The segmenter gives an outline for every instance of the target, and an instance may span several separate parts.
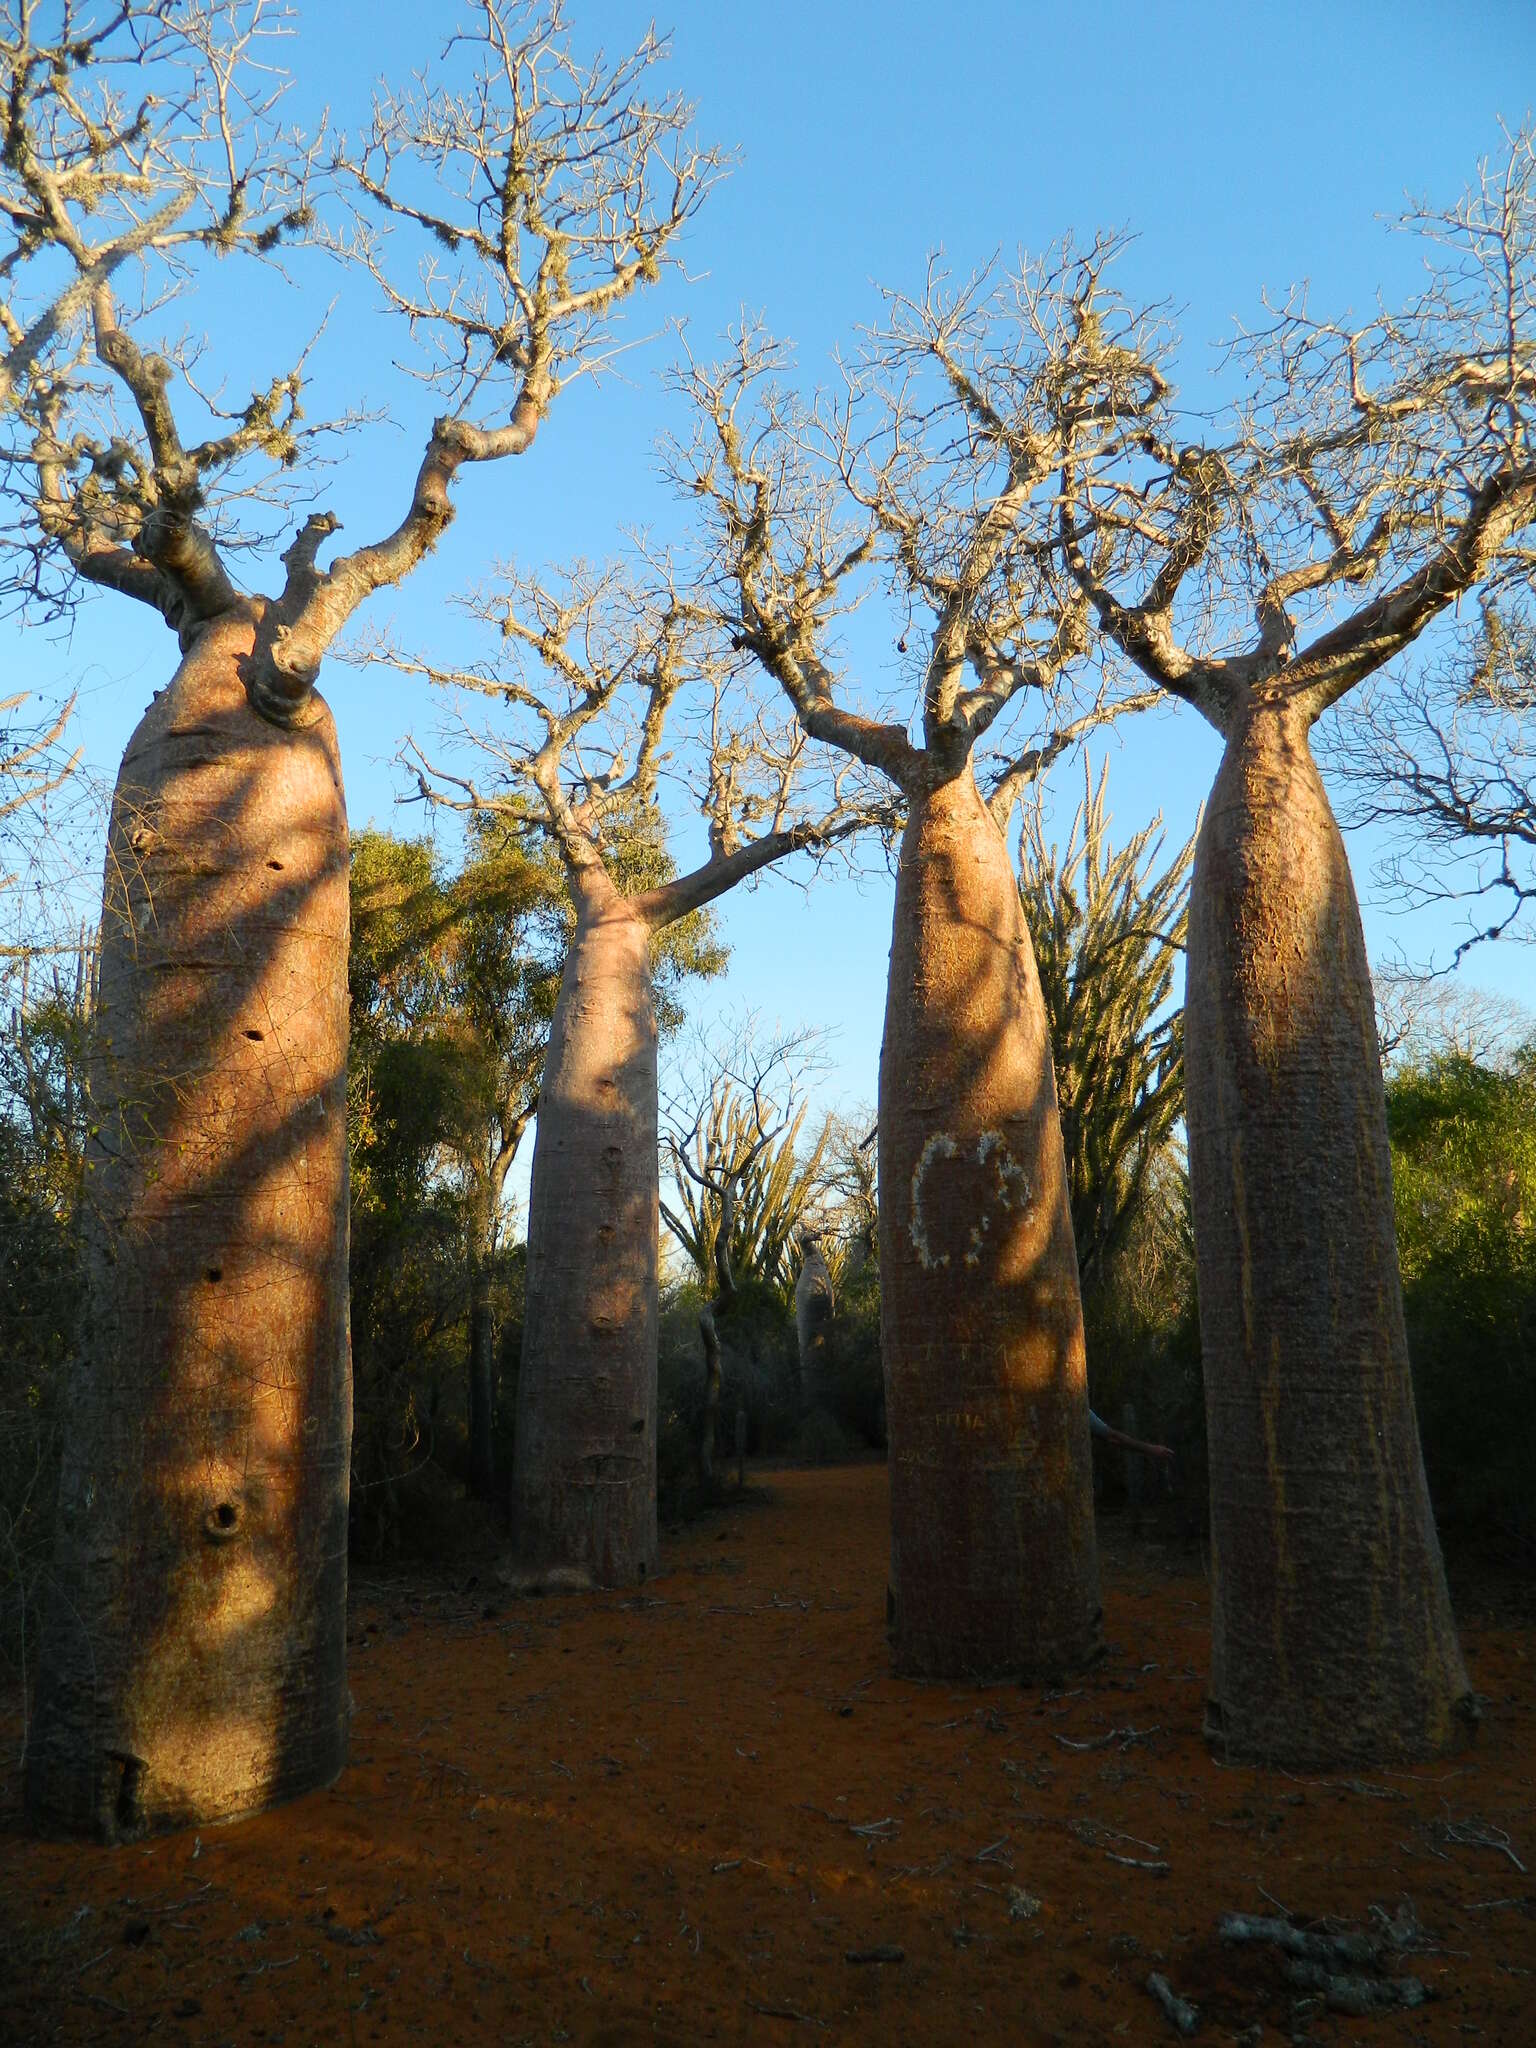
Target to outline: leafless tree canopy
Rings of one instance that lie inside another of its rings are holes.
[[[1400,225],[1422,244],[1427,283],[1415,299],[1357,325],[1317,317],[1302,290],[1232,346],[1229,368],[1243,378],[1244,396],[1213,433],[1191,437],[1166,383],[1140,441],[1128,436],[1108,463],[1067,424],[1060,524],[1069,563],[1105,634],[1149,679],[1195,704],[1223,731],[1250,694],[1314,717],[1391,660],[1466,593],[1529,575],[1536,480],[1530,428],[1536,397],[1536,153],[1523,132],[1450,213],[1413,210]],[[1119,561],[1095,555],[1112,533]]]
[[[679,380],[694,404],[695,431],[669,454],[674,482],[703,512],[706,580],[719,619],[784,689],[806,731],[881,770],[902,786],[954,776],[1007,709],[1028,693],[1045,706],[1033,744],[1005,748],[989,769],[1003,819],[1026,782],[1089,727],[1153,697],[1086,686],[1091,608],[1062,563],[1058,522],[1059,471],[1071,447],[1091,448],[1104,466],[1123,451],[1166,390],[1151,345],[1159,324],[1108,292],[1102,278],[1116,251],[1107,240],[1082,253],[1063,246],[1042,263],[955,284],[933,265],[920,295],[887,294],[885,317],[845,364],[842,391],[807,408],[787,386],[790,353],[755,327],[743,327],[721,364],[688,363]],[[917,635],[917,718],[901,705],[886,715],[857,706],[840,678],[834,622],[856,600],[866,571],[885,571],[909,620],[897,654]],[[1086,383],[1080,368],[1085,352],[1097,366],[1097,382]]]
[[[44,856],[57,856],[68,840],[60,830],[60,793],[68,790],[80,763],[80,748],[65,753],[74,697],[50,716],[37,710],[24,692],[0,699],[0,991],[18,962],[22,970],[35,954],[54,950],[59,935],[48,929],[47,911],[38,911],[54,894],[44,883]]]
[[[455,773],[414,750],[423,796],[536,824],[551,835],[578,885],[606,872],[616,829],[638,826],[659,847],[666,834],[659,787],[664,776],[680,787],[707,831],[708,857],[687,875],[631,887],[631,910],[658,928],[713,900],[770,863],[801,850],[819,856],[866,828],[890,827],[890,807],[848,766],[828,766],[793,719],[775,715],[749,688],[741,660],[720,638],[700,605],[670,577],[582,565],[539,577],[506,570],[499,586],[466,603],[502,640],[501,658],[472,669],[448,669],[392,649],[377,652],[404,671],[501,702],[502,714],[487,725],[459,727],[475,758],[474,773]]]
[[[1329,749],[1329,762],[1346,782],[1351,822],[1385,825],[1389,846],[1378,865],[1378,879],[1393,898],[1409,907],[1458,899],[1469,903],[1466,932],[1449,957],[1451,968],[1486,939],[1530,936],[1529,912],[1536,899],[1536,632],[1515,591],[1505,590],[1502,603],[1486,600],[1480,625],[1448,636],[1433,658],[1392,688],[1368,688],[1348,707]]]
[[[1389,1071],[1398,1064],[1423,1065],[1446,1054],[1492,1069],[1506,1069],[1521,1046],[1530,1042],[1536,1018],[1527,1006],[1456,977],[1383,968],[1373,976],[1378,1032],[1383,1064]]]
[[[438,85],[378,96],[362,133],[304,138],[283,124],[288,14],[271,0],[123,0],[107,8],[8,0],[0,8],[4,143],[0,150],[0,377],[10,596],[51,611],[69,603],[78,577],[150,603],[186,641],[210,618],[253,601],[261,628],[247,683],[257,707],[281,722],[299,712],[332,638],[372,590],[401,580],[444,531],[460,466],[524,452],[563,384],[600,364],[614,308],[676,259],[674,246],[720,166],[690,139],[690,108],[650,89],[664,47],[652,34],[619,63],[578,61],[566,33],[561,0],[479,0],[443,52]],[[272,505],[287,509],[323,429],[304,421],[305,359],[283,363],[232,404],[199,384],[200,344],[171,333],[166,308],[219,256],[273,264],[306,243],[368,273],[418,342],[417,370],[445,400],[394,528],[319,567],[336,518],[313,512],[282,554],[283,586],[271,601],[245,599],[230,568],[234,548],[273,535]]]

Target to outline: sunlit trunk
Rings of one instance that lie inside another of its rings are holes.
[[[649,931],[611,887],[599,884],[595,895],[582,896],[552,1025],[540,1094],[530,1202],[524,1341],[518,1387],[513,1489],[514,1536],[520,1558],[529,1567],[583,1566],[599,1585],[632,1585],[654,1570],[657,1551],[656,1460],[659,1222],[656,1033],[650,990]]]
[[[1190,912],[1187,1005],[1187,1108],[1212,1485],[1213,1651],[1209,1735],[1228,1754],[1309,1765],[1420,1756],[1451,1747],[1468,1732],[1470,1703],[1422,1467],[1409,1370],[1396,1251],[1385,1105],[1366,953],[1348,861],[1299,716],[1257,707],[1232,731],[1199,839]]]
[[[1052,1068],[1038,975],[1007,850],[967,771],[933,792],[913,791],[901,850],[880,1084],[879,1157],[882,1329],[891,1467],[895,1663],[901,1672],[952,1677],[1055,1676],[1083,1666],[1099,1649],[1099,1605],[1081,1308]]]
[[[124,756],[110,828],[93,1072],[94,1120],[85,1194],[89,1286],[85,1334],[68,1400],[56,1554],[47,1592],[27,1768],[28,1809],[39,1826],[120,1835],[245,1812],[329,1781],[344,1763],[347,1491],[351,1418],[347,1315],[347,832],[333,723],[317,698],[302,730],[279,730],[250,711],[235,665],[252,641],[250,626],[229,620],[208,628],[143,719]]]

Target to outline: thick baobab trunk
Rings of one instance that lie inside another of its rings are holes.
[[[816,1234],[807,1234],[804,1241],[802,1262],[794,1293],[801,1409],[807,1413],[828,1407],[830,1391],[826,1383],[828,1335],[834,1310],[834,1293],[831,1275]]]
[[[1424,1477],[1409,1371],[1395,1238],[1385,1105],[1364,940],[1346,854],[1297,713],[1253,708],[1231,734],[1198,842],[1190,910],[1186,1034],[1188,1126],[1210,1453],[1214,1606],[1209,1736],[1229,1755],[1309,1765],[1421,1756],[1448,1748],[1468,1732],[1470,1703]]]
[[[468,1427],[472,1493],[480,1500],[492,1499],[495,1488],[494,1421],[494,1328],[490,1290],[489,1258],[483,1240],[474,1248],[470,1289],[468,1380]]]
[[[967,770],[935,791],[913,790],[901,852],[880,1082],[879,1157],[882,1329],[891,1467],[894,1654],[898,1671],[949,1677],[1055,1676],[1085,1665],[1099,1650],[1099,1597],[1081,1308],[1052,1066],[1038,977],[1007,850]]]
[[[636,1584],[654,1570],[657,1552],[656,1453],[659,1221],[656,1030],[651,998],[648,930],[612,888],[582,897],[554,1016],[540,1094],[531,1191],[524,1338],[517,1400],[513,1492],[514,1536],[520,1558],[531,1567],[580,1566],[600,1585]]]
[[[346,1541],[351,1406],[348,1350],[346,1089],[348,894],[346,822],[332,717],[316,698],[301,729],[281,730],[250,710],[238,673],[252,626],[227,619],[205,629],[128,744],[110,826],[93,1076],[95,1126],[87,1167],[88,1313],[70,1401],[55,1561],[45,1611],[27,1775],[28,1808],[38,1826],[119,1836],[246,1812],[330,1781],[344,1764]]]

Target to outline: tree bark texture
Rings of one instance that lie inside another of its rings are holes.
[[[891,1468],[895,1667],[909,1675],[1055,1677],[1085,1665],[1100,1649],[1099,1596],[1081,1307],[1052,1065],[1039,981],[1007,849],[966,770],[937,789],[912,789],[900,860],[878,1105],[882,1327]]]
[[[633,1585],[654,1571],[657,1553],[656,1458],[659,1235],[657,1036],[651,996],[648,928],[610,887],[582,896],[554,1016],[540,1094],[531,1190],[524,1337],[517,1401],[513,1488],[514,1537],[521,1561],[533,1568],[583,1566],[601,1586]]]
[[[348,1346],[346,1129],[348,844],[334,724],[317,698],[299,728],[283,731],[251,711],[237,669],[253,642],[250,622],[228,618],[204,630],[129,742],[114,799],[107,859],[86,1197],[88,1300],[85,1334],[69,1399],[55,1560],[45,1604],[27,1782],[29,1812],[40,1827],[118,1837],[250,1811],[332,1780],[346,1756],[345,1601],[351,1398]]]
[[[1306,719],[1282,708],[1253,706],[1234,724],[1198,842],[1190,907],[1186,1039],[1188,1129],[1212,1484],[1213,1648],[1208,1736],[1228,1755],[1307,1766],[1423,1756],[1450,1748],[1469,1732],[1473,1705],[1455,1631],[1422,1464],[1409,1368],[1396,1249],[1385,1103],[1366,951],[1347,856],[1308,745]]]

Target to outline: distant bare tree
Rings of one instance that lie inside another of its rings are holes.
[[[39,951],[40,942],[31,906],[20,899],[27,880],[35,879],[40,839],[46,834],[48,799],[63,789],[80,764],[80,748],[65,756],[62,745],[76,701],[72,696],[51,718],[45,713],[29,716],[30,697],[25,691],[0,699],[0,901],[7,919],[0,931],[0,986],[12,968],[25,965]]]
[[[469,775],[417,758],[425,793],[478,814],[496,814],[547,835],[562,859],[577,914],[540,1085],[529,1220],[528,1274],[513,1476],[515,1541],[530,1567],[580,1566],[603,1585],[635,1583],[655,1569],[659,1239],[657,1036],[651,973],[656,950],[696,927],[701,912],[733,888],[798,853],[819,860],[861,831],[888,823],[890,806],[849,770],[827,775],[793,721],[771,716],[746,688],[740,662],[688,591],[672,581],[580,566],[563,575],[515,576],[470,603],[500,635],[505,659],[478,669],[449,670],[394,652],[388,659],[439,684],[502,701],[505,717],[462,735],[477,755]],[[691,871],[625,872],[616,857],[618,827],[639,822],[659,855],[667,837],[657,789],[663,768],[679,777],[707,831],[708,857]]]
[[[1498,596],[1486,595],[1479,627],[1460,630],[1420,671],[1390,684],[1365,690],[1347,706],[1327,751],[1327,764],[1347,781],[1350,824],[1386,824],[1394,841],[1378,867],[1378,880],[1406,905],[1469,903],[1469,928],[1448,962],[1455,969],[1477,945],[1502,938],[1530,939],[1536,894],[1536,620],[1530,615],[1529,590],[1506,585]]]
[[[1536,1011],[1513,999],[1441,974],[1379,969],[1373,976],[1378,1030],[1384,1067],[1389,1070],[1404,1062],[1420,1064],[1444,1054],[1496,1069],[1506,1068],[1515,1052],[1536,1035]]]
[[[601,363],[609,315],[668,266],[718,164],[691,141],[689,108],[651,90],[663,46],[652,35],[617,63],[576,57],[559,0],[477,0],[427,85],[378,95],[360,134],[321,144],[283,126],[285,15],[269,0],[119,0],[99,7],[0,0],[0,483],[8,510],[2,588],[37,614],[66,610],[90,587],[139,600],[176,633],[182,662],[127,746],[110,827],[93,1088],[99,1123],[88,1175],[89,1332],[71,1408],[52,1603],[44,1628],[27,1798],[38,1823],[114,1836],[247,1810],[329,1780],[345,1758],[344,1620],[348,1435],[346,1120],[347,836],[333,722],[315,687],[325,653],[361,604],[414,569],[447,529],[461,469],[524,454],[564,386]],[[312,479],[319,428],[304,422],[305,356],[287,360],[228,406],[208,392],[199,337],[177,334],[167,305],[218,263],[243,263],[242,322],[259,338],[278,261],[311,243],[375,281],[443,406],[381,532],[321,564],[339,522],[313,510],[283,546],[271,595],[256,593],[253,554],[275,547]]]
[[[810,416],[784,387],[785,352],[748,330],[719,367],[692,364],[684,376],[698,428],[671,459],[677,482],[707,520],[708,572],[718,617],[786,694],[806,732],[888,778],[905,803],[881,1069],[879,1155],[882,1339],[891,1450],[896,1667],[944,1676],[1070,1671],[1096,1654],[1099,1607],[1081,1311],[1051,1062],[1038,979],[1003,830],[1021,788],[1085,731],[1153,692],[1107,694],[1087,687],[1090,605],[1056,561],[1057,470],[1073,437],[1096,444],[1107,462],[1163,388],[1142,366],[1142,323],[1099,290],[1110,244],[955,287],[935,269],[917,297],[889,294],[885,319],[848,366],[845,393]],[[861,708],[833,639],[837,616],[871,571],[886,573],[911,621],[897,651],[922,638],[908,665],[914,701],[891,712]],[[1065,412],[1061,395],[1086,334],[1101,322],[1119,334],[1126,375]],[[1004,742],[976,784],[975,757],[1003,734]]]

